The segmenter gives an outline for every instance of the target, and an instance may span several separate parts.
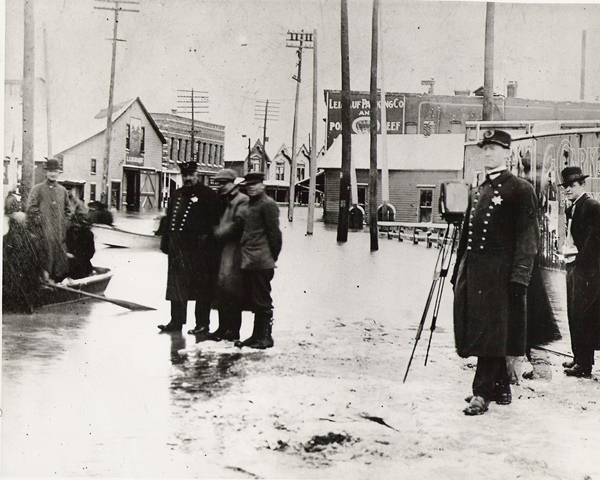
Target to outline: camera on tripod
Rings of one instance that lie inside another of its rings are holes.
[[[468,206],[469,194],[469,187],[467,183],[462,180],[449,180],[442,183],[440,188],[439,207],[440,214],[445,221],[450,224],[461,224]]]
[[[417,331],[411,356],[409,360],[403,382],[406,381],[415,353],[432,301],[434,301],[434,306],[430,329],[429,341],[425,358],[425,366],[427,364],[433,333],[436,327],[445,281],[451,265],[452,256],[459,238],[462,224],[468,205],[469,197],[469,187],[467,183],[461,180],[450,180],[441,183],[439,202],[439,208],[441,216],[448,224],[441,248],[435,265],[433,279],[429,293]]]

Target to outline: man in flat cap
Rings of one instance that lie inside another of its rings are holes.
[[[219,315],[219,328],[210,334],[208,339],[216,341],[224,340],[233,341],[239,340],[242,317],[244,294],[241,265],[241,247],[240,243],[244,228],[249,197],[239,191],[239,184],[244,180],[231,169],[222,169],[212,179],[218,186],[218,194],[224,207],[219,223],[214,230],[215,237],[220,251],[220,262],[216,292],[216,304]]]
[[[573,361],[563,363],[566,375],[574,377],[591,378],[591,373],[594,362],[594,351],[600,349],[600,204],[585,192],[585,180],[588,176],[578,166],[568,166],[562,172],[562,183],[569,205],[566,210],[567,226],[567,234],[562,254],[566,263],[567,287],[567,309],[572,350],[574,357]]]
[[[68,259],[66,245],[66,234],[70,219],[70,207],[67,190],[57,181],[62,169],[59,161],[51,158],[47,160],[44,166],[46,174],[46,179],[33,187],[28,198],[27,213],[35,230],[35,234],[39,236],[44,248],[45,258],[45,270],[49,278],[57,282],[64,279],[68,271]]]
[[[506,162],[510,154],[511,136],[502,130],[487,130],[478,145],[482,150],[482,160],[487,173],[485,181],[472,189],[460,239],[452,283],[455,287],[454,308],[454,328],[457,353],[463,358],[478,356],[477,367],[472,386],[472,396],[468,397],[469,405],[463,412],[467,415],[479,415],[486,412],[491,401],[501,404],[509,404],[512,400],[506,356],[524,356],[526,344],[526,293],[539,243],[539,229],[537,215],[537,199],[533,188],[527,181],[517,177],[507,170]]]
[[[166,217],[166,228],[161,239],[161,250],[168,255],[168,271],[166,297],[171,303],[171,320],[167,325],[157,325],[162,332],[180,332],[187,319],[187,301],[196,301],[195,310],[196,327],[187,333],[195,334],[198,340],[206,339],[209,329],[211,304],[213,300],[217,265],[215,244],[213,230],[219,219],[219,204],[217,195],[212,189],[200,183],[197,174],[197,163],[193,162],[179,163],[183,182],[183,186],[175,191],[173,196],[169,201]]]
[[[238,341],[234,344],[241,348],[245,346],[258,349],[264,349],[273,347],[274,343],[272,336],[273,310],[273,304],[271,296],[271,281],[274,275],[274,268],[282,247],[282,235],[279,226],[279,209],[275,201],[265,194],[264,176],[263,172],[250,172],[245,177],[244,184],[246,185],[249,201],[244,230],[241,241],[242,261],[241,265],[246,298],[246,302],[254,313],[254,326],[252,336],[243,341]]]

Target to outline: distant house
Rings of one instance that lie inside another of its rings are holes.
[[[192,118],[181,116],[175,110],[170,113],[151,113],[152,117],[167,141],[163,151],[163,162],[161,176],[161,207],[166,208],[169,198],[177,187],[181,186],[181,177],[177,162],[188,162],[194,159],[198,164],[198,173],[199,181],[205,185],[209,185],[211,177],[224,167],[224,152],[225,130],[224,126],[194,119],[194,136],[192,140]]]
[[[112,121],[112,136],[109,159],[108,184],[109,207],[118,210],[124,209],[132,211],[151,210],[159,207],[160,179],[163,145],[166,141],[155,122],[146,109],[140,99],[137,98],[115,106]],[[60,178],[60,182],[73,188],[86,203],[101,199],[102,182],[106,142],[105,137],[107,117],[107,110],[102,110],[90,124],[90,134],[72,146],[61,151],[54,156],[62,162],[63,172]],[[41,173],[39,166],[36,170]]]
[[[446,180],[462,178],[464,134],[449,134],[447,135],[391,135],[387,136],[390,201],[395,210],[395,220],[403,222],[443,222],[438,210],[440,184]],[[339,211],[339,197],[341,162],[341,136],[338,136],[323,156],[318,157],[317,168],[325,172],[324,191],[324,222],[337,224]],[[368,213],[369,209],[368,201],[369,197],[368,185],[370,162],[370,135],[352,135],[352,165],[356,172],[358,199],[352,199],[351,203],[361,205]],[[378,186],[378,207],[381,203],[381,168],[379,167]],[[382,157],[382,143],[380,137],[377,141],[379,166]]]

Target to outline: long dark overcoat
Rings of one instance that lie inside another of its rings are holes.
[[[573,270],[570,275],[571,285],[567,293],[569,324],[572,342],[576,345],[590,345],[596,350],[600,350],[600,203],[585,194],[577,202],[572,216],[571,233],[578,251]],[[570,208],[566,216],[571,217]]]
[[[236,190],[236,193],[228,198],[226,207],[215,230],[215,236],[221,251],[220,262],[217,285],[216,299],[217,309],[241,309],[244,297],[241,267],[241,248],[240,241],[244,230],[245,220],[249,200],[248,196]]]
[[[38,225],[42,233],[46,252],[45,269],[53,279],[61,280],[68,271],[68,260],[65,240],[70,218],[70,211],[67,190],[56,182],[45,181],[34,186],[30,192],[27,209],[28,213]]]
[[[219,220],[220,206],[216,193],[209,188],[199,183],[189,187],[184,186],[176,190],[168,205],[167,214],[167,230],[161,238],[161,250],[168,255],[168,271],[166,299],[172,301],[186,301],[190,300],[213,301],[218,262],[218,254],[213,233],[213,229]]]
[[[526,301],[524,296],[513,295],[509,286],[511,282],[528,286],[539,241],[539,229],[537,217],[537,202],[533,187],[526,181],[505,170],[496,178],[487,180],[472,190],[457,253],[457,258],[453,279],[455,287],[454,310],[454,325],[457,353],[462,357],[476,356],[489,357],[518,356],[525,354],[526,334]]]

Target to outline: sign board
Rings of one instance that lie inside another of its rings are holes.
[[[371,109],[369,93],[352,92],[350,113],[351,117],[351,126],[353,134],[369,134],[370,126],[370,115]],[[387,134],[403,134],[403,130],[405,109],[405,96],[400,94],[390,93],[386,95],[386,112]],[[335,138],[341,134],[342,128],[341,123],[342,119],[341,112],[341,92],[337,91],[326,91],[327,111],[327,149],[331,146]],[[381,98],[378,99],[377,109],[380,110],[381,106]],[[381,126],[378,121],[377,131],[381,134]]]

